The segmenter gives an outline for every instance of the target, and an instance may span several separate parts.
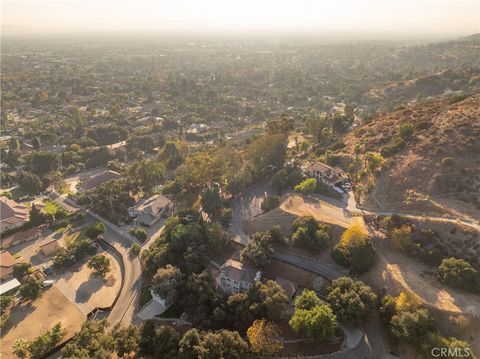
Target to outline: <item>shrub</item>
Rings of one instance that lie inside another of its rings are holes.
[[[401,292],[396,298],[388,295],[383,298],[380,310],[383,320],[387,324],[390,331],[396,338],[401,339],[413,344],[419,345],[429,332],[434,329],[434,323],[432,318],[429,313],[428,309],[424,308],[419,298],[412,292]]]
[[[480,292],[480,280],[479,273],[467,262],[461,259],[457,259],[452,257],[453,258],[444,259],[438,268],[438,276],[439,280],[448,285],[468,291],[476,293]]]
[[[93,239],[97,238],[100,235],[106,232],[106,227],[103,223],[99,222],[98,222],[86,229],[85,234],[88,238]]]
[[[273,195],[275,196],[267,196],[262,203],[261,208],[264,212],[270,211],[271,210],[279,206],[280,202],[280,197],[277,195]]]
[[[298,218],[293,222],[292,227],[293,232],[292,241],[295,246],[305,249],[314,253],[318,253],[322,249],[326,247],[330,239],[329,232],[331,227],[325,224],[321,224],[311,216],[303,216]]]
[[[145,229],[143,228],[131,228],[129,231],[130,234],[138,240],[142,242],[144,242],[147,238],[147,233]]]
[[[413,134],[414,130],[414,128],[412,124],[411,123],[407,123],[402,125],[398,128],[397,134],[400,138],[405,139],[409,137]]]
[[[412,228],[408,225],[402,225],[401,227],[393,229],[391,233],[392,241],[393,245],[398,249],[405,252],[412,250],[414,245],[412,233]]]
[[[304,194],[308,194],[313,192],[316,190],[317,184],[317,180],[314,178],[310,178],[306,179],[302,182],[294,187],[295,190]]]

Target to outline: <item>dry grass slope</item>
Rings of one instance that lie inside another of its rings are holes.
[[[428,212],[442,214],[478,216],[480,209],[480,94],[463,99],[451,98],[416,104],[376,118],[370,123],[359,127],[345,137],[346,149],[353,156],[355,144],[363,142],[365,151],[379,152],[393,141],[400,126],[409,123],[414,127],[413,135],[407,140],[405,146],[389,157],[388,165],[379,179],[375,193],[378,201],[385,210]]]

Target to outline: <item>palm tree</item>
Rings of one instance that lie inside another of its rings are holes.
[[[27,340],[20,338],[15,341],[13,347],[14,350],[13,353],[14,354],[20,358],[28,358],[32,357],[28,349],[29,344]]]

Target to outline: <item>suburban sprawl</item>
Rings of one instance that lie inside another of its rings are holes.
[[[280,357],[339,358],[432,358],[433,348],[442,347],[469,358],[480,355],[480,35],[436,42],[365,41],[331,44],[310,40],[272,40],[257,38],[241,40],[199,39],[116,38],[53,39],[2,38],[1,85],[1,150],[0,230],[1,358],[164,358],[201,359]]]

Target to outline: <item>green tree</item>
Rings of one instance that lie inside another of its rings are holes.
[[[375,253],[371,239],[369,237],[358,224],[353,225],[343,233],[341,238],[338,244],[334,246],[332,254],[334,259],[340,264],[351,268],[355,272],[364,272],[373,264],[375,257]]]
[[[333,281],[331,285],[328,289],[327,301],[329,302],[340,321],[348,325],[358,326],[366,322],[374,312],[376,307],[377,296],[372,292],[371,288],[360,281],[356,281],[348,277],[342,277]]]
[[[27,193],[32,194],[38,194],[41,190],[43,188],[43,184],[40,178],[34,173],[26,171],[21,171],[18,176],[17,180],[19,184]]]
[[[120,358],[126,357],[130,357],[136,354],[138,350],[139,346],[139,333],[138,329],[134,326],[130,325],[131,326],[118,328],[113,331],[113,339],[115,342],[115,350]]]
[[[38,209],[34,203],[33,203],[31,208],[29,212],[29,220],[30,224],[34,226],[38,226],[44,224],[47,220],[47,216]]]
[[[480,292],[480,277],[479,272],[472,267],[467,261],[450,257],[452,258],[444,259],[438,268],[438,275],[439,280],[448,285],[468,291],[476,293]]]
[[[312,193],[316,190],[317,184],[317,180],[314,178],[308,178],[299,184],[295,186],[294,190],[300,192],[303,194],[308,194]]]
[[[130,234],[138,240],[142,242],[144,242],[147,238],[147,233],[145,229],[137,227],[138,228],[131,228],[129,231]]]
[[[31,263],[21,262],[23,263],[18,263],[14,264],[13,269],[13,276],[21,282],[29,273],[31,268]]]
[[[13,354],[14,354],[20,358],[30,358],[31,356],[30,352],[29,351],[29,342],[26,340],[21,338],[16,340],[15,341],[13,347]]]
[[[160,184],[164,177],[165,173],[165,168],[162,164],[155,162],[151,160],[141,160],[143,161],[136,162],[130,169],[128,173],[130,182],[137,186],[140,189],[147,191],[151,191],[156,185]]]
[[[95,275],[101,277],[105,277],[105,276],[110,270],[110,258],[109,258],[104,255],[100,254],[92,257],[89,261],[87,265],[88,267],[89,268],[93,270]]]
[[[184,283],[183,275],[180,270],[176,267],[169,264],[163,268],[159,268],[153,278],[153,286],[155,292],[162,298],[167,298],[173,300],[178,294],[181,287],[183,287]]]
[[[336,318],[331,308],[325,304],[321,304],[309,309],[303,309],[297,308],[289,323],[293,331],[306,337],[310,337],[319,343],[326,342],[331,339],[334,335],[337,327]]]
[[[140,255],[141,251],[141,247],[138,243],[134,243],[131,248],[131,252],[135,255],[137,256]]]
[[[56,171],[59,167],[61,162],[61,158],[58,154],[51,152],[33,152],[26,158],[26,166],[28,170],[38,175],[45,175],[52,172]]]
[[[90,320],[83,323],[82,328],[62,350],[62,356],[66,358],[110,358],[115,348],[115,342],[111,334],[106,331],[107,325],[107,321],[105,320],[97,321],[99,320]]]
[[[245,158],[251,167],[256,176],[266,173],[269,168],[278,168],[282,167],[286,157],[286,135],[282,134],[274,134],[272,135],[264,135],[259,137],[250,143],[246,150]]]
[[[218,188],[214,188],[210,189],[206,189],[202,191],[200,198],[203,211],[208,214],[211,218],[215,218],[215,217],[220,211],[223,206],[223,201],[220,195]]]
[[[262,319],[266,319],[272,321],[279,320],[282,314],[287,308],[289,301],[282,287],[280,287],[275,281],[269,280],[264,284],[258,282],[248,291],[247,296],[249,306],[249,310],[255,318]]]
[[[305,289],[304,289],[300,295],[296,297],[295,302],[295,308],[309,310],[316,306],[320,305],[322,302],[315,292],[316,291]]]
[[[168,359],[173,359],[177,358],[179,347],[180,336],[176,330],[169,326],[163,326],[163,325],[156,329],[156,332],[154,342],[154,352],[163,358]]]
[[[325,224],[321,224],[311,216],[301,216],[292,223],[292,241],[295,246],[302,248],[314,253],[317,253],[327,246],[330,239],[329,231],[331,227]]]
[[[22,285],[19,289],[19,292],[22,297],[27,300],[33,300],[37,298],[41,295],[41,285],[39,281],[33,277],[28,277],[26,281]]]
[[[292,187],[298,185],[303,180],[303,176],[301,172],[298,168],[294,167],[289,167],[287,168],[283,168],[278,171],[272,176],[271,180],[271,184],[274,189],[278,191]]]
[[[272,238],[270,232],[259,232],[254,234],[250,240],[247,245],[241,252],[241,260],[259,268],[262,268],[269,264],[274,251],[272,244]]]
[[[239,359],[248,349],[248,345],[237,332],[233,332],[226,330],[222,330],[215,332],[198,332],[197,329],[191,329],[185,333],[179,344],[179,358],[182,359],[208,358],[217,359],[228,358]]]
[[[279,118],[267,120],[266,125],[266,127],[267,133],[272,134],[287,134],[292,131],[294,130],[294,126],[295,124],[294,119],[289,116],[285,114],[282,114]]]
[[[106,225],[101,222],[96,222],[96,223],[90,226],[86,229],[85,234],[88,238],[93,239],[97,238],[100,235],[104,234],[106,230]]]

